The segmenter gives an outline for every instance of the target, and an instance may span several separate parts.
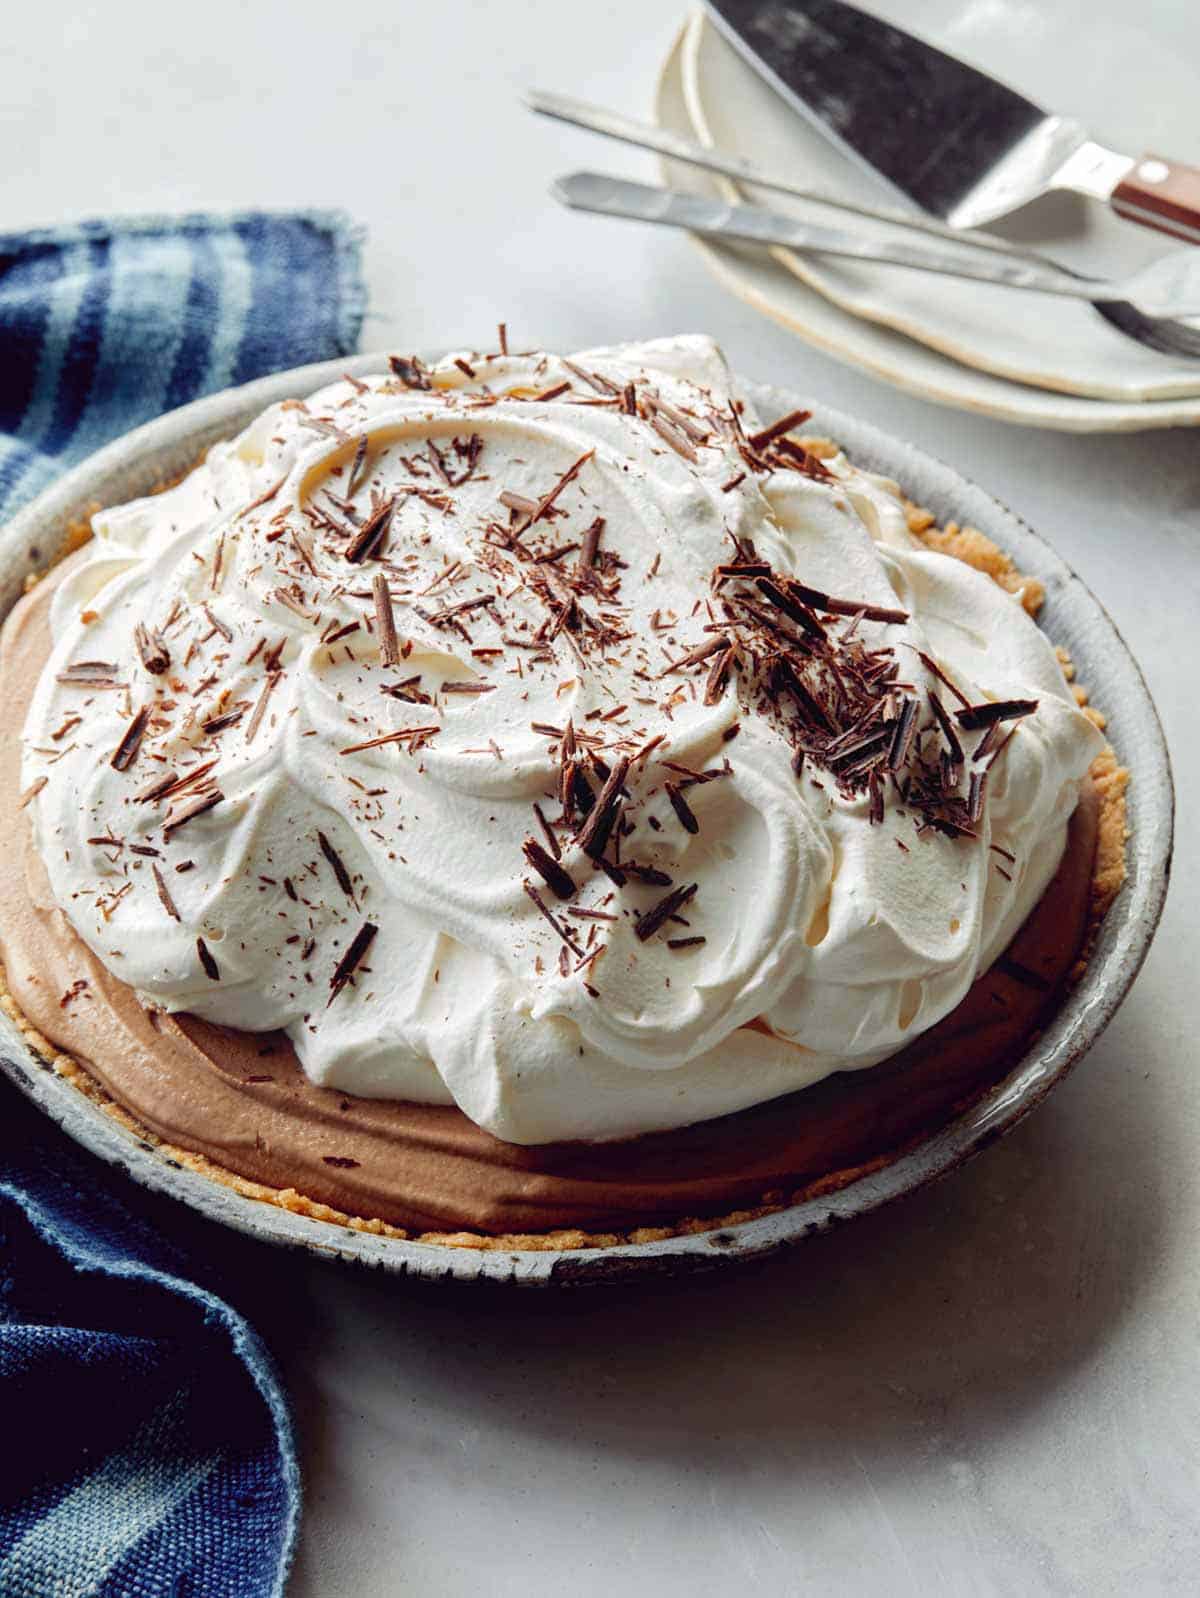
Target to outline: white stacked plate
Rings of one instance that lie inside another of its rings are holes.
[[[697,239],[712,272],[738,296],[816,346],[921,397],[1015,422],[1073,431],[1123,431],[1200,424],[1200,359],[1162,354],[1130,339],[1085,303],[900,269]],[[1150,0],[1133,19],[1115,0],[926,0],[917,19],[900,0],[873,0],[871,9],[1017,87],[1034,100],[1077,117],[1096,137],[1136,154],[1150,148],[1200,162],[1200,127],[1193,112],[1200,99],[1200,8]],[[875,205],[897,204],[885,185],[840,152],[766,84],[699,11],[685,25],[660,73],[656,115],[663,127],[741,156],[802,186]],[[1012,237],[1079,271],[1117,274],[1177,246],[1163,236],[1118,220],[1103,205],[1071,194],[1044,198],[1004,225]],[[663,181],[694,192],[769,206],[828,223],[830,213],[782,195],[665,160]],[[1088,71],[1078,70],[1084,40]]]

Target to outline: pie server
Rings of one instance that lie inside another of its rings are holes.
[[[838,0],[706,0],[707,10],[720,31],[787,102],[817,125],[831,140],[925,210],[957,228],[983,227],[1051,190],[1072,190],[1108,203],[1116,215],[1200,245],[1200,170],[1150,153],[1132,158],[1095,143],[1077,121],[1045,111],[1002,83],[896,27]]]

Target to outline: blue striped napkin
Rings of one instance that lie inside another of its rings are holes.
[[[265,1598],[282,1593],[299,1515],[299,1477],[286,1403],[269,1358],[243,1312],[269,1280],[274,1255],[139,1190],[75,1147],[8,1086],[0,1100],[0,1598]],[[337,213],[129,219],[0,237],[0,519],[99,446],[169,407],[270,371],[353,351],[364,310],[357,229]]]
[[[356,348],[364,309],[357,228],[337,212],[136,218],[95,222],[0,237],[0,518],[6,517],[61,473],[118,435],[193,399],[294,365],[349,354]]]

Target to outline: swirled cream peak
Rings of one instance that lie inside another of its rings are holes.
[[[1072,700],[1051,647],[1015,602],[984,576],[913,543],[894,487],[835,459],[822,465],[737,398],[719,352],[704,339],[680,339],[559,357],[464,354],[427,369],[412,361],[272,408],[170,491],[104,513],[53,601],[54,649],[27,714],[22,775],[56,902],[99,957],[150,1004],[249,1030],[285,1027],[310,1078],[349,1094],[458,1104],[478,1124],[513,1142],[624,1136],[713,1117],[884,1058],[948,1012],[1007,943],[1050,879],[1098,736]]]

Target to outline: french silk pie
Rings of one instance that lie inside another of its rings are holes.
[[[0,936],[11,1014],[81,1087],[195,1167],[256,1197],[355,1226],[477,1246],[564,1246],[711,1226],[841,1184],[897,1155],[1002,1079],[1046,1020],[1122,875],[1124,775],[1033,616],[1039,594],[981,534],[934,527],[887,483],[802,432],[806,413],[755,416],[711,342],[689,337],[560,357],[511,353],[500,350],[390,367],[272,407],[167,491],[93,516],[90,540],[31,588],[4,628],[0,720],[5,741]]]

